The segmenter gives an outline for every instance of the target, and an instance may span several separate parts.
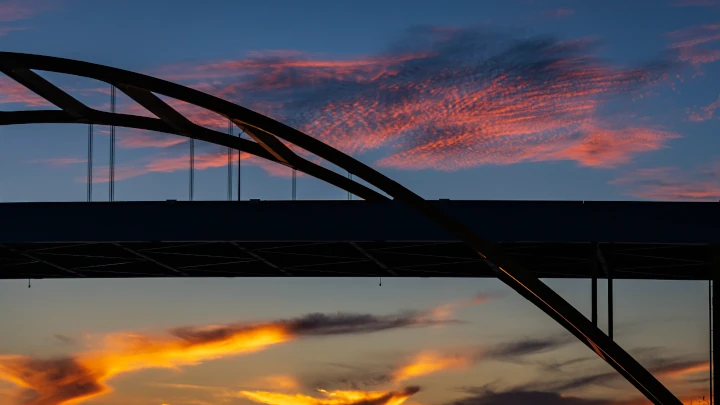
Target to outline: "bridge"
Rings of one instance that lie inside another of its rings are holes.
[[[554,202],[428,201],[361,162],[289,126],[215,96],[149,76],[96,64],[46,56],[0,52],[0,71],[59,109],[0,112],[0,125],[67,123],[90,125],[110,125],[113,149],[115,126],[168,133],[190,138],[190,200],[193,195],[193,141],[199,140],[248,153],[324,181],[364,200],[343,202],[320,201],[284,202],[114,202],[114,153],[110,163],[110,198],[108,203],[34,203],[0,204],[0,278],[311,276],[495,277],[535,305],[610,365],[653,404],[680,405],[679,399],[612,339],[612,279],[617,278],[713,280],[719,274],[717,204]],[[111,85],[111,113],[90,108],[34,71],[52,72],[94,79]],[[592,315],[590,320],[540,280],[545,277],[589,277],[592,281]],[[169,97],[220,115],[252,139],[243,139],[195,124],[157,96]],[[597,325],[597,278],[608,278],[610,328],[606,335]],[[115,113],[114,106],[117,88],[157,118]],[[347,172],[347,177],[309,159],[310,153]],[[713,386],[720,389],[720,375],[714,374]],[[720,350],[714,350],[713,363],[720,362]],[[713,343],[720,345],[720,334],[713,335]]]
[[[168,202],[0,203],[0,279],[101,277],[309,277],[496,277],[490,262],[477,256],[471,248],[422,215],[394,202],[340,201],[249,201],[235,202],[207,201],[187,202]],[[720,203],[497,201],[429,201],[494,243],[538,278],[584,278],[690,280],[710,280],[714,245],[720,245]]]

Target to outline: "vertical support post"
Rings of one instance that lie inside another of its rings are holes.
[[[241,201],[241,174],[242,152],[238,150],[238,166],[237,187],[237,201]],[[242,130],[241,130],[238,135],[239,138],[242,138]]]
[[[114,196],[115,166],[115,126],[111,126],[110,135],[110,149],[109,180],[109,201],[114,201]],[[111,85],[111,113],[115,114],[116,110],[116,87],[113,85]]]
[[[715,325],[720,325],[720,311],[715,311],[714,309],[717,305],[718,299],[718,295],[720,295],[720,246],[716,245],[711,246],[711,253],[712,257],[709,278],[712,282],[712,322],[711,326],[712,332],[712,357],[711,370],[712,376],[713,392],[717,393],[720,388],[720,373],[715,373],[714,366],[720,364],[720,350],[716,350],[720,347],[720,334],[715,332]]]
[[[92,202],[92,153],[93,131],[92,124],[88,124],[88,202]]]
[[[347,195],[348,200],[352,200],[352,195],[348,190]],[[348,174],[347,175],[350,180],[352,180],[353,176],[352,175],[348,170]]]
[[[232,149],[228,147],[227,152],[228,177],[227,178],[227,197],[228,201],[232,201]],[[232,136],[233,130],[233,124],[231,120],[228,120],[228,134]]]
[[[296,169],[293,169],[292,172],[292,200],[295,201],[296,199]]]
[[[598,258],[598,244],[594,242],[591,245],[591,255],[592,259],[591,263],[592,267],[591,290],[591,318],[593,325],[597,326],[598,320],[598,280],[599,266],[600,266]]]
[[[189,148],[190,148],[189,155],[190,162],[189,167],[189,200],[193,202],[194,194],[194,176],[195,146],[194,139],[191,138]]]
[[[613,286],[613,269],[609,266],[607,270],[608,300],[608,337],[613,341],[614,318],[613,309],[614,309]]]

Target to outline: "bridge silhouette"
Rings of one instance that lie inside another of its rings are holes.
[[[60,109],[0,112],[0,125],[67,123],[116,126],[175,134],[244,152],[307,174],[359,197],[365,201],[121,202],[0,204],[0,278],[165,277],[331,276],[438,277],[496,277],[539,308],[602,358],[654,404],[680,404],[680,400],[612,339],[612,280],[616,278],[709,280],[717,277],[720,263],[718,252],[720,221],[717,203],[428,201],[366,165],[324,143],[272,119],[212,95],[149,76],[97,64],[38,55],[0,52],[0,71]],[[153,118],[102,111],[89,107],[34,72],[38,70],[96,79],[117,88],[157,117]],[[592,312],[590,320],[538,279],[550,277],[591,278]],[[253,139],[243,139],[197,125],[159,98],[160,94],[218,113]],[[597,279],[608,278],[610,331],[606,334],[597,326]],[[346,177],[304,157],[309,152],[353,175]],[[113,201],[113,173],[111,164],[110,197]],[[720,360],[720,352],[713,351],[713,363]],[[720,334],[713,337],[713,343],[720,343]]]

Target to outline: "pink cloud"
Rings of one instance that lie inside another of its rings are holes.
[[[10,32],[26,30],[28,28],[20,27],[4,27],[0,26],[0,36],[4,36],[10,33]]]
[[[674,31],[668,34],[672,42],[670,47],[678,52],[677,59],[682,62],[690,63],[699,69],[699,65],[711,63],[720,60],[720,49],[717,47],[720,42],[720,24],[714,25],[705,25]]]
[[[712,119],[714,116],[715,112],[720,106],[720,95],[716,101],[706,106],[702,107],[698,110],[690,112],[689,120],[693,122],[700,122]]]
[[[644,169],[639,169],[628,173],[623,177],[611,181],[611,183],[623,187],[626,194],[645,199],[656,200],[716,201],[720,200],[720,164],[712,164],[699,166],[690,171],[682,171],[675,167],[664,167]]]
[[[7,103],[15,103],[33,107],[46,106],[50,106],[51,104],[43,98],[6,76],[0,75],[0,104]]]
[[[407,169],[430,168],[450,170],[487,164],[502,164],[543,160],[574,160],[584,166],[609,167],[628,162],[636,154],[659,149],[677,135],[655,128],[624,125],[615,117],[608,120],[601,111],[608,96],[632,90],[644,82],[652,82],[655,72],[649,70],[612,68],[588,55],[588,40],[550,43],[533,42],[532,46],[507,49],[500,41],[486,44],[484,34],[460,29],[440,30],[433,26],[417,32],[415,37],[429,37],[428,44],[396,49],[380,56],[331,60],[289,51],[256,54],[250,58],[192,65],[184,64],[160,68],[160,74],[172,79],[185,81],[218,96],[252,108],[301,130],[348,153],[356,154],[382,148],[391,153],[376,163]],[[188,110],[190,118],[197,123],[223,128],[225,121]],[[473,52],[479,45],[497,48],[491,68]],[[446,54],[447,48],[458,52]]]
[[[5,0],[0,3],[0,23],[10,23],[31,18],[40,13],[55,7],[55,4],[52,3],[45,0]],[[0,37],[14,31],[18,31],[28,29],[25,27],[13,27],[4,25],[0,25]]]
[[[153,156],[140,161],[116,166],[115,175],[115,180],[120,181],[152,173],[167,173],[189,171],[189,156],[184,155],[176,156]],[[288,177],[292,175],[292,169],[243,152],[242,159],[243,166],[249,164],[259,166],[271,176]],[[215,168],[227,167],[227,152],[206,152],[204,153],[196,153],[194,167],[200,171]],[[97,166],[93,178],[93,183],[105,183],[109,181],[108,166]],[[86,177],[79,177],[75,180],[82,183],[87,181]],[[237,165],[237,153],[233,153],[233,165]],[[303,174],[297,173],[298,177]]]
[[[575,10],[570,9],[566,8],[559,8],[557,9],[544,10],[533,15],[534,17],[544,19],[558,19],[568,17],[575,14]]]
[[[88,161],[85,159],[76,158],[68,157],[59,157],[55,158],[50,158],[31,161],[34,163],[43,163],[48,164],[55,167],[61,167],[83,163],[85,163]]]
[[[716,0],[677,0],[670,4],[675,7],[720,7],[720,1]]]
[[[46,9],[47,5],[43,4],[39,1],[25,0],[4,0],[0,5],[0,22],[9,22],[27,19]]]
[[[172,135],[148,132],[127,132],[119,134],[118,139],[118,146],[122,148],[164,148],[184,143],[188,141],[188,138],[176,135]]]
[[[243,59],[168,66],[158,69],[160,75],[232,101],[279,120],[352,155],[380,149],[386,154],[376,164],[404,169],[429,169],[452,170],[483,165],[554,160],[571,160],[588,167],[612,167],[629,162],[638,154],[662,148],[677,135],[652,126],[639,125],[614,114],[609,115],[603,108],[610,100],[655,82],[664,73],[652,68],[615,68],[592,56],[592,40],[567,41],[506,38],[479,30],[423,26],[411,32],[409,45],[404,42],[379,55],[340,59],[323,58],[292,51],[258,53]],[[197,124],[225,132],[227,128],[227,118],[177,100],[164,98],[166,102]],[[140,133],[120,137],[120,147],[169,147],[184,142],[183,138],[158,136]],[[142,172],[181,170],[173,158],[159,158],[153,163],[140,165]],[[135,103],[121,105],[122,110],[136,115],[153,116]],[[208,161],[197,163],[212,165],[213,158],[209,156]],[[250,159],[254,164],[263,160]]]

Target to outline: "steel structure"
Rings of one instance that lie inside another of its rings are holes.
[[[610,365],[655,405],[680,405],[680,401],[649,372],[586,317],[495,244],[483,238],[463,223],[404,187],[364,164],[322,142],[295,129],[248,109],[205,93],[173,83],[137,73],[90,63],[46,56],[4,52],[0,52],[0,71],[61,109],[59,110],[3,112],[0,116],[0,125],[38,123],[79,123],[145,129],[175,134],[228,147],[264,158],[325,181],[367,201],[386,201],[392,199],[420,213],[470,248],[491,267],[498,278],[543,311],[576,337]],[[52,72],[85,77],[105,82],[117,88],[159,118],[151,118],[104,112],[88,107],[39,75],[33,70]],[[156,94],[176,99],[211,111],[227,118],[255,141],[245,140],[196,125],[159,98]],[[303,149],[337,166],[381,191],[375,190],[309,161],[294,150]],[[148,259],[148,255],[132,250],[136,257]],[[25,252],[24,257],[35,260],[42,260]]]
[[[397,277],[495,277],[491,266],[467,246],[419,214],[396,202],[338,201],[171,201],[163,202],[27,203],[0,203],[0,244],[21,252],[32,252],[56,267],[23,258],[0,247],[0,279],[91,277],[174,277],[178,275],[166,267],[181,268],[189,277],[243,277],[247,276],[342,277],[372,276]],[[528,201],[428,201],[490,240],[539,278],[632,279],[677,280],[709,280],[712,246],[720,243],[720,203],[699,203]],[[148,253],[156,262],[129,260],[118,248],[117,244]]]

